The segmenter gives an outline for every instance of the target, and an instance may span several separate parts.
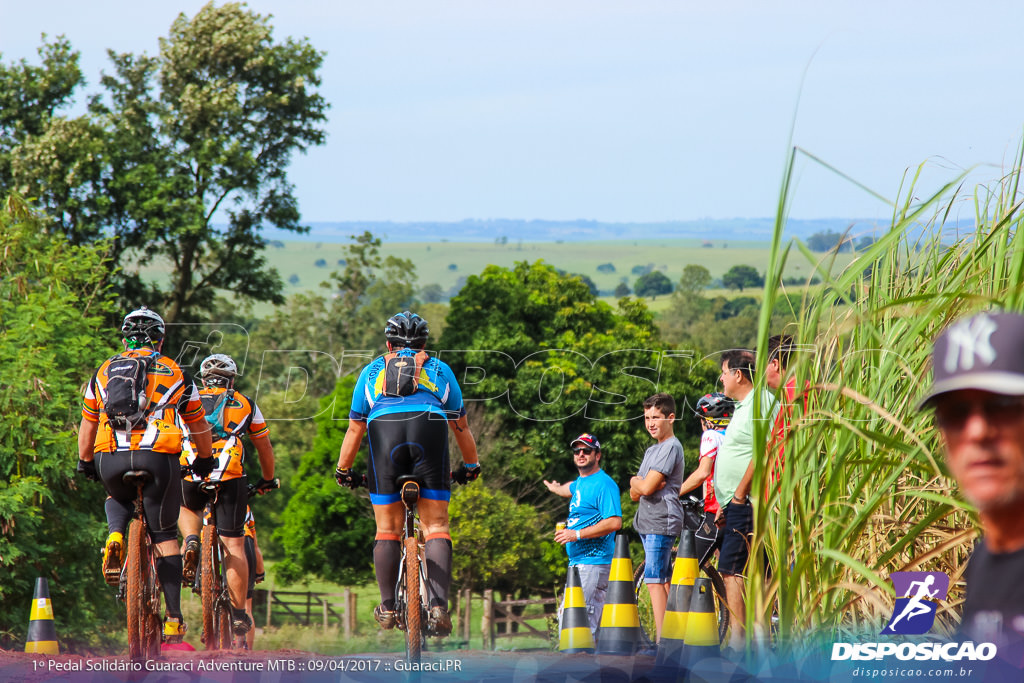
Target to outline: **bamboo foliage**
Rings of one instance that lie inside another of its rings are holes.
[[[913,199],[921,168],[900,188],[903,201],[894,205],[890,230],[839,272],[796,240],[784,245],[781,236],[788,208],[790,166],[783,184],[759,330],[758,373],[763,374],[769,331],[770,314],[782,294],[781,272],[794,247],[826,285],[807,295],[789,332],[798,346],[787,368],[807,397],[795,400],[782,450],[784,466],[778,485],[770,482],[769,463],[780,455],[778,447],[756,455],[753,491],[760,494],[747,585],[748,633],[765,634],[776,616],[776,646],[787,652],[821,639],[875,638],[891,616],[895,597],[888,577],[892,571],[943,571],[951,577],[951,592],[940,608],[933,634],[950,634],[958,625],[965,564],[977,535],[975,511],[960,498],[947,472],[938,435],[930,415],[916,408],[931,382],[930,356],[933,339],[949,322],[971,312],[992,308],[1024,310],[1024,245],[1018,189],[1024,145],[1013,169],[992,187],[979,186],[965,199],[962,176],[921,200]],[[967,200],[974,205],[974,227],[961,235],[950,218]],[[772,425],[765,419],[757,425],[756,443],[767,442]],[[769,579],[764,576],[764,559],[773,568]]]

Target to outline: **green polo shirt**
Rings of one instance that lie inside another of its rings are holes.
[[[778,410],[778,405],[773,393],[766,389],[753,388],[745,398],[737,403],[731,421],[727,427],[715,461],[714,480],[715,495],[720,505],[725,505],[731,500],[752,458],[754,450],[754,423],[755,413],[754,398],[757,392],[761,391],[760,410],[762,415],[767,415],[764,424],[763,436],[766,440],[771,435],[771,428]]]

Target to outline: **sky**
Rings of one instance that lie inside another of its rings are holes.
[[[304,37],[325,54],[320,92],[330,104],[327,143],[294,158],[290,172],[304,221],[452,221],[495,218],[639,222],[775,216],[789,151],[795,145],[851,179],[845,178],[801,152],[797,158],[789,211],[793,218],[865,218],[891,215],[889,204],[906,191],[905,176],[925,165],[914,191],[922,198],[966,171],[969,187],[998,180],[1013,162],[1024,131],[1024,88],[1020,88],[1020,66],[1024,61],[1024,3],[929,0],[790,1],[592,0],[336,0],[251,0],[249,8],[272,17],[275,39]],[[41,33],[66,36],[80,53],[88,84],[81,94],[97,91],[100,72],[109,68],[105,50],[155,54],[177,13],[194,14],[203,2],[45,1],[0,0],[0,60],[35,60]],[[956,209],[969,218],[974,210],[965,198]]]

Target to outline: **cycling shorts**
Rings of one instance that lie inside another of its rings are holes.
[[[143,488],[143,508],[151,539],[155,543],[177,539],[177,520],[181,503],[180,472],[177,454],[167,454],[144,450],[97,452],[95,456],[97,473],[110,497],[131,515],[133,504],[137,494],[136,487],[126,485],[122,480],[123,473],[133,470],[145,470],[154,477]]]
[[[368,482],[371,504],[384,505],[400,502],[400,491],[395,483],[399,476],[414,474],[422,481],[421,498],[446,501],[450,499],[450,472],[448,450],[448,422],[429,411],[384,414],[374,417],[368,424],[370,463]]]
[[[235,538],[243,536],[243,530],[248,499],[248,490],[247,475],[236,478],[221,481],[215,510],[217,531],[220,536],[227,538]],[[181,483],[181,506],[199,514],[203,513],[208,497],[198,488],[201,482],[183,481]]]

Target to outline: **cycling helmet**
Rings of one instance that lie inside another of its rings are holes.
[[[233,380],[237,374],[237,366],[231,357],[225,354],[214,354],[204,359],[200,365],[200,375],[204,384],[208,386],[228,386]]]
[[[139,309],[133,311],[126,315],[121,326],[121,331],[124,338],[136,344],[155,344],[164,339],[165,333],[165,323],[161,316],[144,306]]]
[[[418,348],[422,347],[428,339],[429,329],[427,322],[417,314],[406,311],[393,315],[388,321],[384,330],[387,341],[395,345]]]
[[[724,394],[719,392],[705,394],[697,402],[695,412],[697,416],[707,420],[718,426],[727,424],[731,418],[734,411],[735,403]]]

